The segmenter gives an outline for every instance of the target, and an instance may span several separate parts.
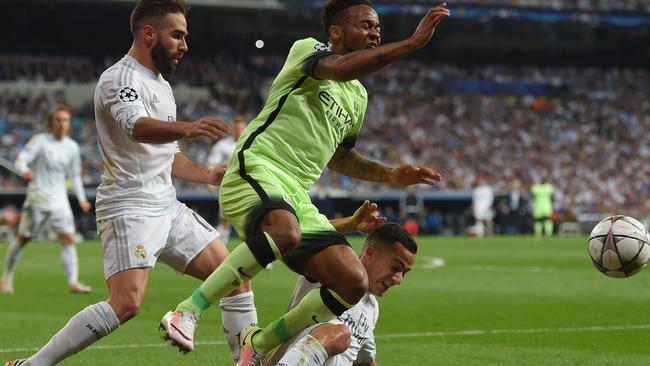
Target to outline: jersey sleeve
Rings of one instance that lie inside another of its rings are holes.
[[[365,116],[366,111],[367,107],[367,93],[364,88],[362,94],[363,95],[362,99],[355,103],[359,103],[358,110],[355,116],[355,122],[339,145],[341,147],[348,149],[352,149],[356,144],[357,138],[361,130]]]
[[[110,113],[122,131],[131,138],[133,138],[133,130],[136,120],[142,117],[148,117],[143,101],[139,83],[135,82],[132,78],[132,81],[124,80],[104,80],[101,86],[102,98],[102,102],[104,106]]]
[[[322,58],[334,54],[327,45],[313,38],[306,38],[295,42],[289,52],[287,59],[286,64],[304,74],[316,78],[313,73],[314,68],[317,62]]]
[[[373,331],[373,336],[367,339],[366,341],[360,349],[356,358],[355,363],[366,364],[372,364],[376,357],[376,345]]]
[[[33,162],[40,150],[42,145],[41,143],[42,139],[42,135],[34,135],[28,142],[23,150],[19,153],[17,158],[15,162],[15,166],[22,174],[30,170],[29,164]]]

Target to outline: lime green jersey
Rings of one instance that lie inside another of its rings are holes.
[[[239,139],[227,173],[243,175],[247,166],[258,165],[271,165],[274,171],[280,171],[291,177],[303,189],[308,190],[319,177],[338,147],[353,148],[361,126],[367,105],[367,92],[360,82],[356,80],[345,82],[318,79],[313,74],[314,65],[319,59],[332,53],[326,45],[313,38],[297,40],[291,48],[282,69],[271,85],[268,99],[262,111],[249,125]]]
[[[546,212],[552,211],[552,202],[553,188],[552,184],[548,183],[539,183],[535,184],[531,187],[531,191],[534,197],[535,203],[535,211]]]

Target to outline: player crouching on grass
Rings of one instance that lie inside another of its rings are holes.
[[[400,224],[388,223],[380,226],[369,235],[364,246],[360,259],[368,275],[369,283],[368,292],[355,306],[330,322],[313,325],[266,355],[262,365],[267,366],[275,365],[282,366],[348,366],[375,365],[376,346],[374,332],[379,316],[379,308],[376,296],[381,297],[390,287],[401,284],[405,276],[413,267],[417,251],[417,245],[413,237]],[[290,307],[293,308],[311,290],[319,286],[319,284],[310,282],[300,275],[295,288]]]

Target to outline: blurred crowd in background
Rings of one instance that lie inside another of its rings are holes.
[[[544,176],[555,185],[555,209],[568,215],[593,212],[613,212],[640,215],[649,211],[648,202],[642,198],[650,194],[650,148],[647,137],[650,130],[650,75],[647,70],[485,65],[480,67],[427,63],[412,60],[399,62],[363,81],[369,93],[368,109],[357,148],[372,157],[390,164],[417,163],[431,166],[444,175],[444,181],[433,187],[418,187],[418,193],[472,190],[480,173],[495,190],[503,195],[509,192],[514,181],[519,181],[525,189]],[[250,121],[260,111],[273,78],[282,65],[284,55],[244,58],[220,55],[209,59],[184,59],[176,74],[169,78],[173,85],[189,85],[209,88],[212,97],[178,103],[178,120],[191,120],[211,114],[227,121],[238,115]],[[42,131],[45,115],[54,102],[66,102],[63,94],[33,96],[17,93],[2,93],[0,97],[0,156],[13,161],[32,134]],[[2,56],[0,60],[0,80],[59,81],[65,84],[94,82],[106,65],[114,62],[109,58],[99,63],[82,58]],[[91,94],[87,103],[75,112],[70,136],[81,144],[84,185],[93,188],[99,183],[102,165],[97,147]],[[316,188],[320,190],[344,190],[363,193],[388,191],[391,187],[352,180],[327,170]],[[213,141],[197,140],[181,143],[182,150],[195,161],[205,164]],[[20,179],[2,169],[2,188],[24,186]],[[178,190],[205,192],[205,187],[178,183]]]

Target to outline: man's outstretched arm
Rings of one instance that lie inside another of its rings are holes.
[[[424,166],[412,164],[403,164],[395,168],[386,166],[383,163],[372,160],[360,153],[355,148],[349,149],[339,147],[328,163],[329,168],[352,178],[368,181],[380,182],[387,183],[399,186],[407,186],[415,184],[425,184],[432,185],[441,180],[442,176],[437,172],[430,168]]]
[[[315,64],[313,73],[317,78],[341,81],[347,81],[357,79],[372,73],[384,67],[394,61],[423,47],[430,41],[437,26],[443,18],[450,16],[450,12],[446,7],[446,2],[431,9],[422,19],[411,37],[401,41],[391,43],[374,48],[351,52],[344,55],[332,55],[322,58]]]

